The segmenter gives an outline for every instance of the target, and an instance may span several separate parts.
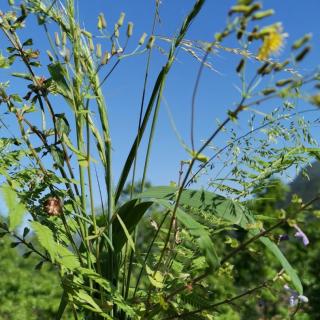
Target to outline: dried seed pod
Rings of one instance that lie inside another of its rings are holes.
[[[48,197],[44,203],[44,211],[50,216],[58,216],[62,214],[63,212],[63,204],[61,199],[57,197]]]

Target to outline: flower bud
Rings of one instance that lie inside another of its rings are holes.
[[[309,34],[304,35],[303,37],[295,41],[292,46],[292,50],[296,50],[300,48],[305,44],[312,38],[312,34],[309,33]]]
[[[120,28],[123,24],[125,16],[125,13],[123,12],[121,12],[120,16],[117,23],[117,24]]]
[[[130,38],[132,36],[133,32],[133,23],[131,22],[129,22],[127,28],[127,37]]]
[[[139,45],[143,45],[143,43],[144,43],[147,36],[147,34],[145,33],[143,33],[139,41]]]
[[[56,31],[54,34],[55,39],[55,43],[58,48],[61,44],[60,40],[59,35]]]
[[[63,46],[65,46],[67,42],[67,36],[66,32],[63,32],[62,35],[62,42]]]
[[[245,61],[244,59],[241,59],[236,69],[236,72],[239,73],[242,71]]]
[[[114,36],[117,38],[119,38],[119,28],[118,24],[115,24],[114,29]]]
[[[281,87],[286,85],[292,82],[292,79],[284,79],[280,80],[276,82],[276,86]]]
[[[308,46],[302,50],[295,58],[295,61],[298,62],[302,61],[309,52],[312,49],[310,48],[312,47]]]
[[[270,10],[261,11],[254,14],[252,18],[254,19],[252,20],[260,20],[264,18],[268,17],[274,14],[274,10],[272,9],[268,9]]]
[[[98,28],[100,30],[105,29],[107,26],[107,24],[103,13],[100,13],[98,17],[97,29]]]
[[[103,65],[107,64],[111,56],[111,54],[107,51],[106,51],[103,56],[101,62],[102,66]]]
[[[99,42],[96,46],[96,56],[97,58],[101,58],[102,54],[102,50],[101,45]]]
[[[147,44],[147,48],[150,49],[153,47],[155,41],[155,37],[154,36],[150,36],[149,40]]]

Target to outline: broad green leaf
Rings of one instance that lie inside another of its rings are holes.
[[[15,191],[7,184],[6,184],[1,187],[2,189],[2,194],[8,209],[9,221],[9,230],[11,231],[18,227],[22,222],[24,214],[25,214],[27,210],[26,209],[24,205],[20,202],[19,201]]]
[[[190,206],[190,207],[210,212],[218,217],[222,218],[247,230],[255,223],[255,219],[248,209],[246,208],[240,203],[216,194],[207,191],[199,190],[183,190],[180,200],[180,205]],[[295,271],[275,243],[265,237],[260,237],[259,240],[265,245],[267,249],[271,251],[283,267],[285,271],[291,278],[293,284],[298,292],[302,295],[303,288],[300,280]],[[167,199],[173,201],[176,199],[176,194],[179,188],[173,187],[168,187],[154,187],[147,190],[139,196],[145,198]],[[249,231],[253,236],[259,232],[259,230],[252,230]]]
[[[259,237],[260,241],[266,246],[269,251],[271,251],[281,264],[286,273],[290,276],[292,283],[299,294],[303,294],[303,287],[299,278],[296,272],[290,264],[286,258],[275,243],[270,240],[269,238],[265,237]]]
[[[123,226],[119,221],[119,219],[115,219],[113,223],[113,245],[116,252],[119,252],[123,246],[128,240],[126,233],[130,234],[132,233],[144,214],[149,209],[153,202],[145,202],[139,203],[137,199],[135,199],[127,202],[118,209],[117,215],[119,216],[127,230],[125,233]]]
[[[180,198],[180,205],[189,206],[195,209],[212,212],[216,216],[240,226],[246,230],[247,225],[255,222],[252,216],[248,212],[240,203],[208,191],[198,190],[184,190]],[[163,186],[150,188],[139,196],[143,198],[153,198],[160,199],[175,200],[178,189],[177,187],[172,187]]]
[[[129,244],[133,251],[135,251],[135,245],[133,240],[126,226],[119,215],[117,214],[116,216],[125,234]]]

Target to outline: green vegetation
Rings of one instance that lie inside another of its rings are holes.
[[[77,1],[9,0],[9,10],[0,13],[0,31],[5,40],[2,44],[4,53],[0,53],[0,67],[8,70],[8,81],[0,83],[1,124],[0,151],[1,192],[8,211],[8,221],[0,220],[4,259],[0,263],[5,270],[4,292],[1,316],[30,319],[46,317],[57,320],[65,318],[93,320],[107,319],[130,320],[208,319],[212,320],[272,318],[311,319],[319,317],[316,299],[319,291],[317,268],[318,213],[313,205],[320,199],[319,193],[287,196],[286,189],[275,177],[287,174],[293,168],[299,169],[320,156],[320,148],[311,130],[319,121],[305,117],[307,113],[319,112],[320,69],[305,73],[300,66],[311,50],[309,33],[293,43],[286,59],[272,59],[284,44],[285,33],[281,23],[268,24],[265,20],[275,13],[254,0],[238,0],[229,10],[226,25],[208,41],[188,40],[189,29],[201,16],[206,0],[195,0],[182,21],[178,21],[175,35],[157,36],[161,1],[155,1],[154,24],[149,36],[134,35],[132,22],[127,22],[122,12],[117,21],[110,29],[103,13],[99,13],[96,31],[87,31],[79,20]],[[199,64],[190,107],[190,144],[184,141],[171,117],[172,126],[186,155],[181,161],[177,181],[165,186],[149,185],[151,153],[156,144],[156,130],[169,75],[173,72],[178,52],[192,55]],[[125,59],[134,59],[136,55],[145,55],[145,65],[139,72],[144,79],[142,92],[136,92],[141,100],[136,119],[137,129],[132,136],[126,136],[128,147],[117,182],[113,166],[114,148],[104,84],[113,79],[109,77]],[[213,69],[210,60],[217,50],[231,54],[237,62],[235,70],[240,87],[237,101],[229,101],[224,118],[212,124],[211,132],[201,142],[196,141],[195,126],[196,102],[204,68]],[[21,29],[29,30],[29,17],[34,17],[47,42],[46,59]],[[157,61],[157,76],[153,80],[149,73],[153,61]],[[152,60],[156,48],[164,55],[162,60]],[[309,109],[300,107],[299,100],[314,105]],[[249,124],[244,132],[238,128],[238,121]],[[15,263],[22,267],[12,275]],[[272,101],[277,101],[277,108],[270,107]],[[7,253],[9,240],[13,251]],[[203,178],[207,178],[204,186],[200,187]],[[28,213],[28,226],[23,229]],[[14,85],[19,80],[19,91]],[[17,296],[14,290],[21,290]]]

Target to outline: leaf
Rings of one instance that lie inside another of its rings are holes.
[[[60,114],[55,114],[56,124],[57,130],[59,131],[60,135],[65,134],[68,136],[69,135],[71,130],[70,127],[69,123],[64,113],[58,113]]]
[[[64,76],[68,73],[67,72],[61,63],[57,62],[48,65],[48,70],[52,78],[55,82],[57,85],[60,92],[65,98],[70,99],[71,99],[72,95],[69,89],[69,86]]]
[[[133,240],[126,226],[119,215],[117,214],[116,216],[123,230],[123,231],[125,234],[129,244],[133,251],[135,251],[135,245]]]
[[[145,202],[139,203],[137,199],[135,199],[127,202],[118,209],[117,215],[119,216],[127,230],[130,235],[132,233],[144,214],[149,209],[153,202]],[[119,252],[128,239],[123,227],[119,221],[119,218],[113,222],[113,245],[116,252]]]
[[[11,231],[18,227],[21,223],[23,219],[23,217],[27,210],[26,209],[24,205],[18,200],[16,192],[7,184],[6,184],[1,187],[2,189],[2,193],[3,197],[8,209],[9,219],[9,230]]]
[[[200,190],[183,190],[180,199],[180,205],[189,206],[197,210],[201,210],[210,212],[216,216],[238,225],[246,229],[247,225],[255,222],[252,216],[248,212],[240,203],[211,192]],[[154,187],[150,188],[140,195],[140,197],[147,198],[154,198],[171,200],[175,200],[178,188],[174,187],[161,186],[159,187]]]
[[[117,305],[119,309],[123,310],[126,314],[132,317],[136,316],[135,312],[134,311],[130,306],[127,301],[125,301],[121,294],[118,291],[110,282],[97,273],[92,270],[84,268],[80,268],[78,269],[82,276],[88,277],[88,278],[92,280],[107,291],[110,295],[113,303]]]
[[[303,287],[299,278],[296,272],[292,267],[286,258],[275,243],[270,240],[269,238],[265,237],[259,237],[260,241],[266,246],[269,251],[271,251],[281,264],[285,271],[290,277],[293,284],[298,293],[302,295],[303,293]]]
[[[83,290],[79,290],[81,291],[76,292],[76,294],[75,298],[81,302],[82,302],[81,304],[82,306],[84,302],[93,308],[95,312],[102,313],[102,311],[98,304],[95,302],[93,298],[84,291]]]
[[[176,213],[177,218],[185,227],[189,232],[195,239],[199,248],[206,258],[207,262],[211,268],[216,269],[220,266],[220,262],[216,252],[215,248],[211,239],[209,231],[201,224],[195,220],[192,216],[188,214],[180,208],[177,208]],[[156,199],[155,202],[173,211],[173,205],[166,200]]]
[[[57,243],[55,243],[52,231],[47,227],[36,221],[30,222],[32,227],[37,236],[38,240],[40,244],[49,254],[53,262],[55,262],[57,254]]]
[[[152,285],[157,288],[163,288],[164,286],[163,279],[164,281],[163,275],[158,270],[155,274],[154,272],[147,264],[146,266],[146,270],[148,277],[149,280]]]
[[[67,248],[60,244],[57,244],[57,261],[64,267],[70,270],[74,270],[80,267],[80,263],[77,257]]]
[[[63,136],[63,141],[73,153],[77,155],[79,165],[83,167],[88,167],[89,164],[87,156],[74,146],[65,133],[63,133],[62,138]],[[90,159],[91,161],[95,161],[95,162],[97,161],[91,158]]]
[[[10,59],[8,59],[5,57],[0,53],[0,69],[3,68],[5,69],[10,67],[12,64],[12,60]]]
[[[189,206],[193,208],[203,210],[209,212],[234,224],[238,225],[244,229],[248,230],[249,226],[255,223],[255,219],[248,209],[244,207],[241,203],[225,198],[221,196],[207,191],[197,190],[183,190],[180,200],[180,204]],[[267,249],[271,251],[283,267],[285,271],[291,278],[293,284],[298,292],[302,295],[303,288],[300,280],[295,271],[275,243],[274,243],[269,239],[265,237],[260,237],[259,240],[265,245]],[[171,200],[175,200],[176,196],[177,188],[173,187],[168,187],[153,187],[147,190],[139,196],[146,198],[158,198]],[[259,230],[251,230],[248,232],[254,236],[254,235],[260,232]]]
[[[28,39],[24,42],[23,42],[22,46],[29,46],[33,45],[33,40],[30,38]]]
[[[32,81],[33,79],[31,74],[21,73],[12,73],[11,75],[15,77],[21,78],[23,79]]]
[[[52,230],[47,227],[36,221],[32,221],[31,225],[37,236],[38,240],[40,244],[49,254],[52,262],[57,262],[63,267],[69,270],[74,270],[80,267],[79,261],[75,255],[67,248],[62,245],[55,242]]]

